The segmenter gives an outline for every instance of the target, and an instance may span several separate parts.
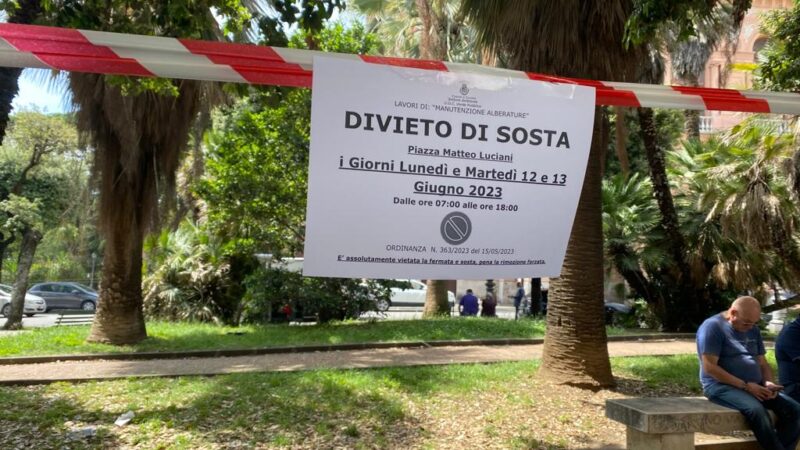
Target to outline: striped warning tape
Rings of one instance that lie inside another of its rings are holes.
[[[94,73],[306,87],[311,87],[313,57],[323,53],[314,51],[262,46],[135,35],[15,24],[0,24],[0,65],[12,67],[30,67]],[[325,53],[325,55],[364,61],[370,63],[465,73],[474,73],[591,86],[596,88],[598,105],[605,105],[790,114],[800,114],[800,94],[639,84],[566,78],[467,64],[375,56]]]

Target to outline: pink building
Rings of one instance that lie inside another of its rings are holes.
[[[727,88],[740,90],[751,89],[753,81],[752,69],[745,68],[757,62],[757,55],[767,42],[767,37],[762,31],[760,26],[762,14],[768,11],[778,9],[790,9],[793,5],[793,0],[753,0],[751,8],[745,16],[736,50],[729,61],[739,67],[730,69],[726,78],[724,72],[725,67],[729,64],[728,59],[723,51],[718,50],[713,53],[706,65],[705,71],[700,80],[702,86],[713,88]],[[743,113],[712,111],[704,111],[701,118],[701,133],[710,133],[725,130],[742,121],[750,113]],[[665,78],[665,84],[678,84],[673,81],[671,67],[668,60]],[[772,116],[780,124],[785,124],[781,116]]]

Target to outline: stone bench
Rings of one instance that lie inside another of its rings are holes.
[[[626,425],[627,450],[692,450],[696,448],[705,450],[718,449],[760,449],[754,439],[734,439],[722,440],[695,445],[695,433],[719,434],[734,431],[748,431],[749,427],[744,418],[738,411],[715,404],[702,397],[679,397],[675,398],[634,398],[606,400],[606,417]]]

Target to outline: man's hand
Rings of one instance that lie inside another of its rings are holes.
[[[777,395],[778,390],[773,390],[767,387],[758,384],[753,382],[748,382],[745,388],[746,392],[752,395],[761,401],[769,400],[775,398]],[[770,382],[766,382],[774,386],[778,386]]]
[[[765,383],[765,387],[776,393],[781,391],[785,388],[783,387],[785,386],[777,384],[770,381],[766,381]]]

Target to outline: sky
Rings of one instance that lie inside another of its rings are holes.
[[[25,69],[19,80],[19,92],[13,102],[14,111],[26,108],[34,107],[44,112],[55,113],[65,112],[68,106],[64,100],[64,95],[58,92],[58,87],[48,82],[51,72],[43,69]]]

